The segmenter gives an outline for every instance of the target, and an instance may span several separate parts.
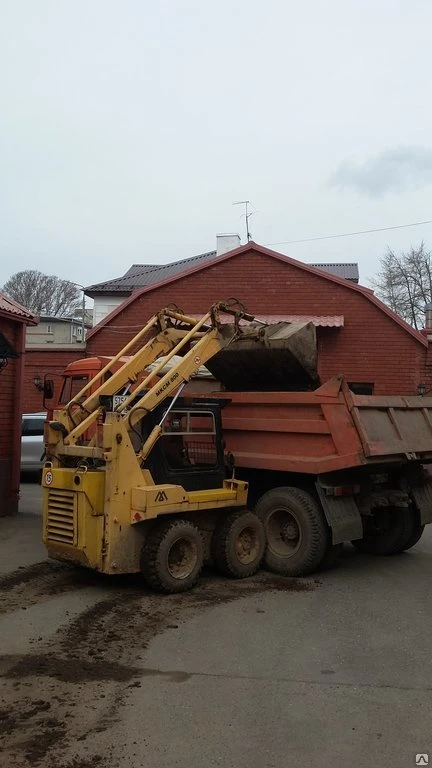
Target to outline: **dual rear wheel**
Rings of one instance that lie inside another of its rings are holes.
[[[389,507],[375,511],[366,521],[364,534],[362,539],[351,542],[360,552],[377,555],[394,555],[410,549],[417,544],[423,533],[425,526],[421,524],[417,511],[412,508]]]

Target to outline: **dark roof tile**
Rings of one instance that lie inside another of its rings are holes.
[[[103,293],[124,293],[128,295],[135,290],[161,282],[190,268],[210,263],[216,258],[217,253],[215,250],[192,257],[163,265],[139,264],[132,265],[123,276],[107,281],[89,286],[85,289],[88,295]],[[354,263],[338,264],[312,264],[311,266],[326,272],[358,283],[359,279],[358,265]]]

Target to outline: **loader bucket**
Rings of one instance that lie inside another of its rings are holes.
[[[280,322],[270,325],[252,325],[242,328],[243,334],[240,338],[223,349],[205,364],[218,381],[229,391],[289,391],[315,389],[319,384],[317,369],[317,354],[315,326],[311,322],[297,323]],[[233,326],[223,326],[223,335],[235,332]]]

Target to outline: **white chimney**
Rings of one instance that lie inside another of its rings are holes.
[[[221,255],[240,247],[241,243],[240,236],[237,234],[217,234],[216,239],[216,248],[217,256]]]

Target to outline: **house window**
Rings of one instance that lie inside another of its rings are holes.
[[[76,329],[76,334],[77,338],[82,338],[82,326],[78,326]]]
[[[363,395],[373,395],[374,385],[373,383],[360,383],[356,382],[354,383],[348,383],[349,388],[354,394]]]
[[[47,332],[48,334],[52,334],[53,332],[53,326],[49,324],[47,326]]]

